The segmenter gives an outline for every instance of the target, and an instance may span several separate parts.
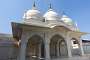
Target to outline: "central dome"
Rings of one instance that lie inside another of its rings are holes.
[[[60,16],[58,15],[59,14],[54,11],[52,10],[54,9],[49,9],[48,12],[47,11],[44,15],[45,20],[59,20],[60,18]]]

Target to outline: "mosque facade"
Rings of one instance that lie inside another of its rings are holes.
[[[57,58],[61,58],[66,57],[70,58],[74,56],[82,56],[84,55],[84,51],[83,50],[81,37],[86,34],[88,33],[82,32],[81,32],[77,26],[73,21],[73,20],[66,15],[64,14],[61,16],[53,9],[50,7],[46,13],[42,15],[40,11],[36,8],[35,3],[32,8],[32,9],[29,10],[25,12],[23,18],[23,22],[20,23],[16,22],[11,22],[12,28],[12,35],[8,34],[0,34],[0,60],[11,60],[9,59],[14,60],[53,60]]]

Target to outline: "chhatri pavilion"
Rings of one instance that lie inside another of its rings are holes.
[[[23,20],[21,23],[13,22],[11,23],[12,27],[12,35],[8,34],[0,34],[0,60],[6,60],[10,59],[19,60],[53,60],[57,58],[61,58],[66,57],[70,58],[74,56],[83,56],[84,54],[82,43],[81,37],[86,34],[88,34],[84,32],[80,32],[79,27],[78,29],[77,24],[74,23],[73,20],[66,15],[65,14],[59,15],[51,6],[50,4],[50,8],[44,13],[46,14],[41,14],[41,11],[38,10],[35,3],[34,4],[32,8],[33,9],[28,10],[24,13]]]

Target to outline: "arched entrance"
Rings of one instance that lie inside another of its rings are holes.
[[[26,60],[41,60],[39,59],[44,58],[44,44],[43,40],[40,36],[36,35],[32,36],[28,41],[26,51]]]
[[[72,46],[72,56],[80,55],[80,46],[79,42],[76,38],[72,38],[71,40]]]
[[[67,45],[63,37],[59,35],[55,35],[51,38],[50,43],[50,54],[51,58],[64,57],[66,57],[68,54],[67,49]]]

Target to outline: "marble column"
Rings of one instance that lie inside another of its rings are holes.
[[[41,44],[39,44],[39,56],[41,59]]]
[[[50,60],[50,53],[49,50],[50,52],[49,43],[45,43],[45,60]]]
[[[20,54],[20,60],[25,60],[26,50],[26,43],[21,43]]]
[[[71,46],[71,41],[69,35],[71,34],[67,33],[66,40],[65,38],[67,45],[68,57],[72,57]]]
[[[60,54],[59,49],[59,40],[57,43],[57,57],[61,56],[60,55],[59,52]]]
[[[24,35],[22,35],[20,46],[19,55],[17,59],[18,60],[25,60],[26,58],[25,59],[26,55],[26,44],[27,46],[26,40],[26,36]]]
[[[45,60],[50,60],[50,45],[49,47],[50,44],[48,36],[48,34],[44,34],[44,37],[45,41],[44,39],[45,49]]]
[[[80,53],[81,51],[80,55],[83,56],[84,54],[84,52],[82,44],[82,40],[80,39],[79,40],[79,41]]]

